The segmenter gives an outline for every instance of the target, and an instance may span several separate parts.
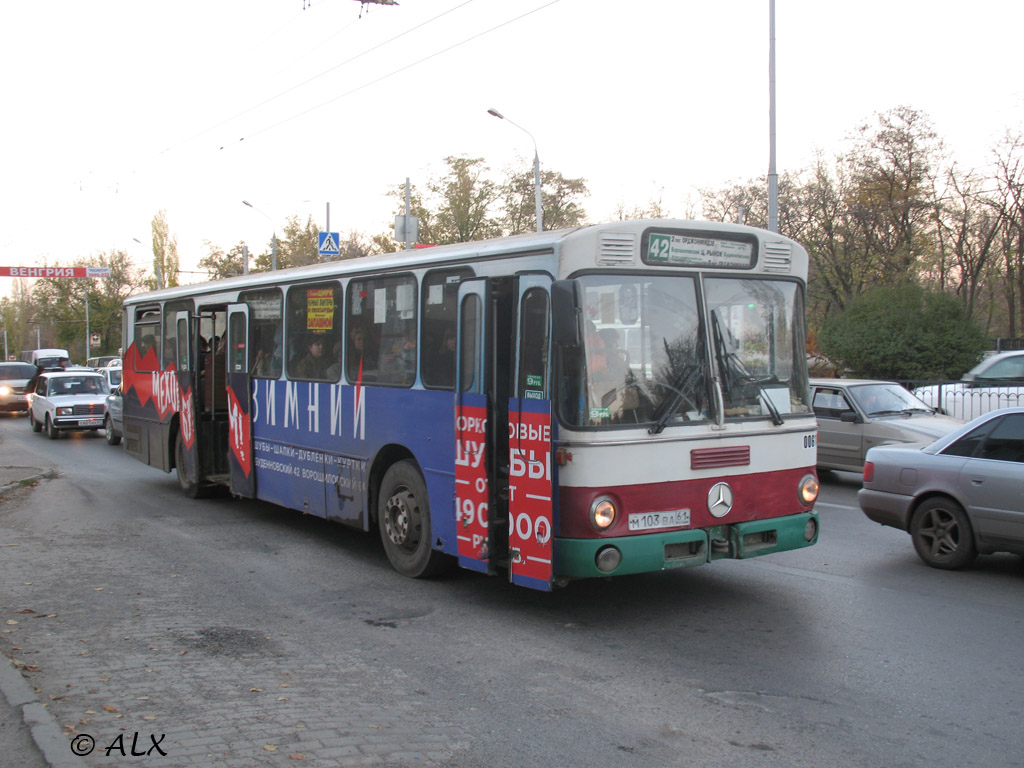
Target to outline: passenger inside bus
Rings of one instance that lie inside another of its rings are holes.
[[[375,373],[377,360],[376,349],[369,339],[365,328],[359,325],[353,325],[350,330],[347,357],[348,378],[353,382],[358,380],[361,374],[363,381],[372,381],[376,378]]]
[[[325,354],[324,336],[315,335],[310,337],[307,342],[306,353],[302,358],[298,360],[292,372],[295,377],[305,379],[325,379],[329,359]]]

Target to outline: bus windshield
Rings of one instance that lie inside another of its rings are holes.
[[[725,419],[767,417],[780,424],[788,413],[809,413],[802,333],[802,297],[795,282],[746,278],[704,278],[703,291],[710,327],[706,326],[695,276],[588,275],[578,279],[583,289],[587,331],[581,350],[563,350],[560,405],[562,419],[570,426],[650,425],[650,432],[659,432],[668,425],[712,420],[720,414]],[[722,399],[718,407],[712,372],[719,371]]]

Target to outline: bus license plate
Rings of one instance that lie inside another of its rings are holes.
[[[684,509],[660,512],[628,514],[628,530],[633,531],[640,531],[672,527],[688,526],[690,522],[690,509]]]

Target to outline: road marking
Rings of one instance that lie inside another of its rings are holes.
[[[854,510],[859,511],[859,506],[855,506],[839,504],[824,502],[816,502],[815,507],[822,507],[838,509],[845,510]]]

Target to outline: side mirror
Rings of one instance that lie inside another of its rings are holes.
[[[553,323],[553,335],[555,343],[563,347],[577,348],[582,344],[583,336],[582,290],[577,280],[560,280],[552,283],[551,292]]]
[[[862,419],[856,412],[852,411],[845,411],[840,416],[840,421],[844,423],[862,423]]]

